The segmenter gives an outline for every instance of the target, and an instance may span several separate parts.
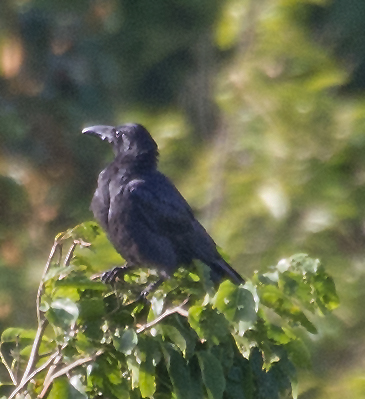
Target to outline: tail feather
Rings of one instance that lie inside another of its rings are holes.
[[[211,272],[211,277],[214,282],[220,282],[223,278],[227,277],[234,283],[239,285],[245,283],[245,280],[241,277],[239,273],[234,270],[225,260],[222,258],[209,265],[211,269],[212,273]]]

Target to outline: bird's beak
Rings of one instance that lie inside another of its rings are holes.
[[[107,140],[110,144],[114,141],[115,137],[115,128],[112,126],[100,125],[96,125],[98,126],[93,126],[85,128],[82,130],[82,134],[85,134],[94,135],[98,137],[103,140]]]

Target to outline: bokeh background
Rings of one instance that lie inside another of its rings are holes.
[[[264,270],[282,258],[301,252],[320,258],[335,280],[342,305],[331,318],[319,320],[319,335],[305,337],[312,357],[313,370],[300,370],[299,398],[365,398],[365,392],[365,196],[365,2],[361,0],[137,0],[0,0],[0,331],[9,326],[35,327],[35,291],[55,234],[78,223],[93,218],[88,208],[98,172],[112,156],[108,145],[80,134],[82,127],[95,124],[143,123],[161,146],[160,169],[172,178],[216,241],[229,256],[234,267],[249,279],[254,270]]]

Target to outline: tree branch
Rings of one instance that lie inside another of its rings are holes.
[[[43,292],[44,286],[44,280],[45,276],[49,269],[51,263],[55,254],[57,249],[61,247],[60,242],[56,240],[53,245],[49,256],[44,269],[38,289],[37,294],[36,302],[36,306],[38,325],[36,336],[34,341],[29,359],[27,366],[20,383],[22,385],[27,378],[32,369],[37,361],[38,353],[44,331],[48,324],[48,321],[44,318],[42,318],[40,307],[41,297]]]
[[[47,382],[45,380],[45,384],[42,391],[38,397],[38,398],[42,399],[47,394],[48,390],[55,379],[61,376],[66,374],[73,369],[81,365],[89,362],[94,360],[104,352],[103,350],[98,350],[95,354],[88,356],[89,357],[79,359],[69,365],[64,367],[57,372],[50,376]]]
[[[9,397],[8,399],[12,399],[13,398],[25,387],[27,383],[31,380],[39,373],[48,367],[52,362],[59,354],[59,350],[49,357],[49,358],[46,362],[29,375],[26,379],[22,380],[22,381],[19,385],[12,393]]]
[[[188,313],[186,310],[182,309],[182,305],[183,306],[188,302],[189,298],[186,298],[181,304],[173,308],[167,310],[155,319],[139,328],[136,332],[138,334],[152,327],[157,324],[162,320],[172,314],[177,313],[183,316],[184,317],[188,317]]]
[[[12,381],[15,386],[17,385],[17,381],[15,376],[11,368],[8,364],[1,350],[1,342],[0,344],[0,359],[1,361],[4,365],[7,370]]]

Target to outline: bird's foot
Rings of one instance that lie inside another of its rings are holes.
[[[156,281],[148,285],[139,295],[137,299],[137,301],[148,302],[147,295],[152,292],[155,290],[162,284],[165,279],[163,278],[161,278]]]
[[[105,272],[101,275],[101,281],[106,284],[113,284],[121,277],[122,277],[128,268],[127,264],[122,266],[118,266],[111,269]]]

